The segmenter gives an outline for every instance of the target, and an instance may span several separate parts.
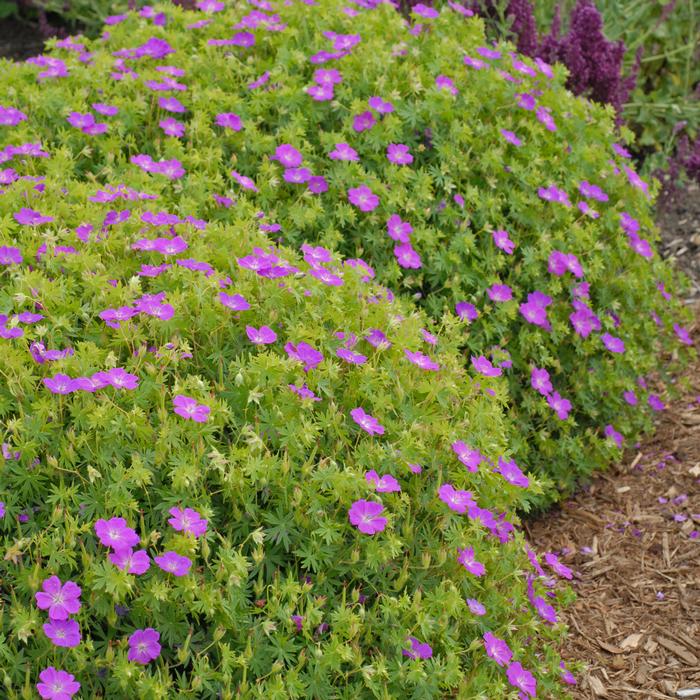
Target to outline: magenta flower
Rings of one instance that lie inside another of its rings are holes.
[[[558,392],[554,391],[547,398],[548,405],[553,409],[560,420],[566,420],[572,407],[570,400],[562,398]]]
[[[71,648],[78,646],[81,640],[80,628],[78,622],[69,618],[68,620],[54,620],[43,625],[43,631],[55,646]]]
[[[575,302],[576,311],[569,315],[569,319],[576,333],[585,339],[593,330],[598,330],[602,327],[599,319],[583,302]]]
[[[246,299],[242,295],[238,294],[230,295],[224,292],[220,292],[218,297],[221,303],[228,308],[235,311],[241,311],[250,309],[250,305]]]
[[[401,491],[400,484],[394,476],[390,474],[385,474],[380,477],[374,469],[366,473],[365,477],[368,482],[374,485],[375,490],[380,493],[391,492],[397,492]]]
[[[387,221],[387,232],[390,238],[398,242],[404,243],[408,243],[410,239],[410,234],[414,231],[411,225],[408,221],[403,221],[398,214],[391,215]]]
[[[411,269],[418,269],[422,267],[422,262],[419,255],[409,243],[404,243],[394,247],[394,254],[398,263],[402,268]]]
[[[484,565],[475,559],[475,553],[473,548],[469,547],[459,551],[458,562],[463,565],[468,572],[478,577],[484,575],[486,571]]]
[[[58,670],[50,666],[39,673],[40,682],[35,685],[40,696],[45,700],[70,700],[79,690],[81,686],[79,682],[75,681],[74,675],[62,670]]]
[[[376,122],[376,119],[371,111],[366,111],[353,117],[353,128],[356,132],[360,132],[371,129]]]
[[[577,683],[576,679],[572,673],[566,668],[564,662],[560,662],[560,667],[562,670],[560,676],[562,681],[570,685],[576,685]]]
[[[80,610],[81,604],[79,598],[81,594],[81,589],[76,583],[69,581],[63,584],[55,574],[42,582],[42,591],[37,592],[35,596],[38,609],[48,610],[50,620],[65,620]]]
[[[146,572],[150,567],[150,559],[146,550],[138,550],[134,552],[132,548],[120,549],[113,552],[109,553],[108,557],[111,562],[121,570],[133,575],[140,575]]]
[[[489,67],[484,61],[466,55],[462,58],[465,65],[476,70],[481,70]]]
[[[19,212],[17,212],[13,215],[16,221],[22,225],[37,226],[46,223],[54,222],[54,217],[41,215],[38,211],[26,208],[21,208]]]
[[[477,356],[479,357],[471,356],[471,362],[476,371],[485,376],[490,377],[500,376],[502,373],[502,369],[498,367],[494,367],[492,363],[484,356]]]
[[[154,558],[155,563],[164,571],[178,577],[184,576],[188,574],[191,568],[192,562],[188,557],[180,555],[173,551],[168,551],[163,554],[155,557]]]
[[[20,250],[16,247],[0,246],[0,265],[8,266],[15,264],[22,264],[23,258]]]
[[[420,642],[417,638],[411,636],[407,638],[410,643],[410,649],[402,649],[402,655],[414,659],[428,659],[432,657],[433,651],[429,644]]]
[[[304,370],[308,372],[312,369],[316,368],[324,359],[322,353],[316,350],[310,345],[304,342],[300,342],[297,344],[287,343],[284,348],[290,358],[298,361],[304,363]]]
[[[243,188],[255,192],[259,191],[253,180],[249,177],[241,174],[234,170],[230,174]]]
[[[529,697],[536,698],[536,680],[530,671],[524,669],[519,662],[512,662],[507,669],[507,677],[510,684],[521,691],[523,698]]]
[[[276,160],[285,168],[295,168],[301,165],[303,158],[301,153],[295,148],[289,144],[282,144],[276,148],[274,155],[269,159]]]
[[[314,194],[322,194],[328,190],[328,183],[323,176],[311,176],[307,182],[307,189]]]
[[[405,349],[405,353],[410,362],[424,370],[431,371],[436,371],[440,369],[439,364],[435,362],[428,356],[418,351],[414,352]]]
[[[544,556],[546,563],[561,577],[571,580],[573,577],[573,571],[560,562],[557,556],[553,553],[547,551]]]
[[[368,103],[370,108],[381,114],[386,114],[394,112],[394,106],[391,102],[383,100],[382,98],[377,96],[369,97]]]
[[[519,147],[522,145],[522,141],[519,139],[515,133],[509,130],[505,129],[501,129],[500,132],[506,141],[514,146]]]
[[[306,92],[316,101],[323,102],[332,100],[334,97],[334,90],[332,85],[311,85],[306,88]]]
[[[186,109],[178,99],[174,97],[160,97],[158,100],[158,104],[163,110],[168,111],[174,113],[183,113],[187,111]]]
[[[253,344],[262,345],[274,343],[277,339],[277,334],[269,327],[264,325],[257,329],[252,326],[246,326],[246,333],[249,339]]]
[[[144,665],[155,659],[160,655],[161,649],[159,642],[160,636],[159,632],[152,628],[136,630],[128,639],[129,648],[128,655],[128,660],[136,662]]]
[[[102,103],[92,103],[92,107],[95,111],[104,116],[115,116],[120,110],[115,106]]]
[[[619,338],[613,336],[608,333],[601,334],[601,340],[605,346],[610,352],[617,353],[625,353],[625,346],[623,341]]]
[[[177,137],[179,138],[184,136],[185,132],[185,124],[171,117],[159,121],[159,125],[167,136]]]
[[[191,534],[196,538],[202,536],[206,531],[208,521],[201,516],[196,510],[189,508],[182,509],[174,507],[168,511],[172,517],[167,521],[176,531],[183,531]]]
[[[512,658],[512,652],[506,642],[496,637],[490,632],[486,632],[483,636],[484,644],[487,655],[492,659],[500,666],[507,666]]]
[[[239,115],[232,113],[221,113],[217,115],[215,122],[216,125],[236,131],[240,131],[242,128],[242,121]]]
[[[435,80],[436,87],[440,90],[446,90],[453,95],[457,95],[459,91],[456,87],[452,79],[445,75],[438,75]]]
[[[392,163],[399,165],[410,165],[414,159],[412,155],[409,151],[409,146],[402,144],[389,144],[387,148],[387,159]]]
[[[21,122],[27,120],[27,115],[21,111],[13,107],[8,107],[0,106],[0,126],[15,126]]]
[[[550,380],[550,375],[546,369],[540,369],[534,366],[531,371],[531,386],[537,391],[545,397],[553,391],[553,387]]]
[[[555,202],[560,203],[567,207],[571,207],[571,203],[566,192],[553,185],[546,188],[538,188],[538,196],[546,201]]]
[[[477,600],[472,598],[468,598],[466,602],[467,602],[469,609],[471,613],[478,616],[482,616],[486,614],[486,607]]]
[[[371,435],[382,435],[385,431],[384,427],[380,424],[376,418],[366,413],[363,409],[358,407],[351,410],[350,414],[355,423],[359,425],[364,431]]]
[[[358,153],[346,143],[336,143],[334,150],[329,153],[329,158],[334,160],[349,161],[358,161],[359,159]]]
[[[509,239],[509,235],[507,231],[503,230],[497,230],[492,232],[493,241],[496,246],[497,247],[505,252],[509,255],[513,253],[515,247],[515,243]]]
[[[302,399],[309,399],[315,401],[319,401],[322,400],[313,393],[306,385],[298,386],[293,384],[289,384],[288,387]]]
[[[490,299],[495,302],[505,302],[510,300],[513,298],[512,289],[507,285],[495,284],[486,290]]]
[[[584,197],[601,202],[607,202],[609,198],[607,194],[598,186],[592,184],[587,181],[583,181],[579,183],[579,191]]]
[[[459,461],[471,472],[476,472],[480,464],[484,461],[484,457],[479,451],[472,448],[462,441],[455,441],[451,446]]]
[[[174,412],[186,419],[201,423],[206,422],[211,411],[210,407],[199,403],[193,398],[182,395],[176,395],[173,399]]]
[[[648,397],[648,403],[651,408],[655,411],[660,411],[665,409],[666,407],[665,405],[659,396],[655,394],[650,394]]]
[[[359,365],[363,364],[367,361],[367,357],[360,353],[354,351],[348,348],[341,347],[336,350],[336,355],[345,361],[351,364]]]
[[[342,82],[342,76],[338,70],[332,69],[317,69],[313,75],[313,79],[317,84],[331,86]]]
[[[472,321],[478,319],[478,312],[475,306],[468,302],[462,301],[464,302],[458,302],[455,306],[455,311],[458,316],[463,320]]]
[[[604,434],[616,444],[620,448],[622,447],[624,440],[622,434],[615,430],[615,428],[611,424],[607,424],[604,429]]]
[[[467,512],[468,508],[473,507],[476,505],[471,492],[463,490],[458,490],[448,483],[444,483],[438,489],[438,495],[441,500],[448,505],[450,509],[458,513],[463,514]]]
[[[75,384],[73,379],[67,375],[62,373],[58,373],[51,378],[45,378],[41,381],[52,393],[62,395],[68,394],[75,390]]]
[[[623,396],[625,400],[629,405],[634,406],[638,405],[638,400],[635,392],[630,390],[623,393]]]
[[[379,204],[379,197],[373,193],[367,185],[361,185],[356,188],[350,188],[347,193],[350,203],[354,205],[364,212],[368,212],[374,210]]]
[[[576,256],[572,254],[568,254],[558,251],[554,251],[549,255],[548,266],[548,271],[553,274],[560,276],[564,274],[568,271],[572,273],[575,277],[579,278],[583,277],[583,270]]]
[[[383,531],[387,523],[387,519],[381,515],[385,508],[379,503],[362,499],[354,502],[348,512],[349,521],[353,525],[362,533],[371,535]]]
[[[511,460],[507,462],[501,457],[499,457],[497,470],[508,483],[523,488],[529,488],[529,480],[518,466],[514,460]]]
[[[688,330],[676,323],[673,324],[673,329],[680,342],[689,346],[693,346],[693,341],[689,334]]]
[[[114,517],[107,521],[103,519],[98,519],[94,526],[95,532],[101,544],[116,550],[132,548],[139,543],[140,539],[137,533],[132,528],[128,527],[125,519],[120,517]]]
[[[120,368],[114,368],[104,372],[96,373],[97,378],[112,386],[116,389],[121,389],[132,390],[137,388],[139,384],[139,378],[135,375],[131,374]]]
[[[377,329],[370,329],[370,330],[365,338],[369,344],[376,348],[388,349],[392,344],[381,330]]]

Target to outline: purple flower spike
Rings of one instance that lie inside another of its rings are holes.
[[[369,414],[366,413],[362,408],[358,407],[351,410],[350,413],[353,420],[366,432],[371,435],[380,435],[384,434],[385,430],[378,420]]]
[[[387,523],[387,519],[381,515],[385,508],[379,503],[368,501],[362,499],[354,502],[348,512],[349,521],[353,525],[362,533],[372,535],[376,533],[381,532],[385,529]]]
[[[193,509],[189,508],[182,509],[174,507],[168,511],[172,517],[167,521],[176,531],[183,531],[193,535],[196,538],[205,534],[208,521],[201,517],[200,513]]]
[[[77,613],[81,607],[80,597],[81,593],[80,587],[72,581],[68,581],[63,585],[57,576],[51,576],[42,583],[42,591],[37,592],[35,596],[38,609],[48,610],[50,620],[67,620],[69,616]]]
[[[174,412],[186,419],[201,423],[206,422],[211,411],[210,407],[199,403],[193,398],[182,395],[176,395],[173,399]]]
[[[507,643],[503,640],[496,637],[490,632],[486,632],[483,636],[484,644],[487,655],[496,662],[500,666],[507,666],[512,658],[512,652]]]
[[[159,632],[152,628],[147,628],[135,631],[128,639],[129,648],[128,655],[128,660],[144,665],[155,659],[160,655],[161,649],[159,642],[160,636]]]
[[[164,571],[178,577],[186,576],[190,571],[192,562],[188,557],[180,555],[173,551],[168,551],[163,554],[155,557],[154,560],[158,567]]]
[[[35,685],[40,696],[45,700],[70,700],[79,690],[81,686],[79,682],[75,681],[74,675],[62,670],[58,670],[52,666],[50,666],[39,673],[40,682]]]
[[[469,547],[459,551],[458,562],[463,565],[468,572],[478,577],[484,575],[486,572],[484,565],[475,559],[475,553],[473,548]]]
[[[264,325],[257,329],[252,326],[246,326],[246,334],[251,342],[256,345],[264,345],[274,343],[277,339],[276,333],[269,327]]]
[[[432,657],[433,651],[429,644],[420,642],[417,638],[410,636],[408,639],[410,643],[410,649],[402,649],[402,655],[413,659],[428,659]]]

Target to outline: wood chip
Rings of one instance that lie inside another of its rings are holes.
[[[591,675],[588,678],[588,683],[591,689],[597,697],[608,697],[608,693],[601,680],[595,676]]]
[[[696,656],[682,646],[673,641],[661,636],[657,636],[657,640],[660,645],[673,653],[687,664],[691,666],[694,666],[698,664],[698,660]]]
[[[624,654],[624,649],[613,645],[608,643],[601,640],[597,640],[598,645],[603,649],[608,652],[612,654]]]
[[[621,649],[626,650],[632,650],[637,649],[644,635],[640,633],[634,633],[627,636],[620,644]]]

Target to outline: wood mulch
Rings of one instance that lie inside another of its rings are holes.
[[[656,433],[627,454],[621,464],[601,475],[561,507],[524,526],[537,552],[553,551],[576,573],[572,583],[578,597],[575,603],[561,613],[570,633],[562,652],[563,658],[588,664],[572,691],[574,699],[643,700],[658,698],[674,700],[679,689],[700,688],[700,362],[688,370],[689,392],[661,413]],[[696,347],[700,347],[700,314],[693,330]]]

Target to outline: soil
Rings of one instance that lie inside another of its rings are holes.
[[[570,632],[562,652],[564,659],[588,664],[573,691],[574,698],[590,700],[676,699],[678,689],[700,688],[700,361],[687,372],[688,392],[661,414],[656,433],[627,454],[623,461],[557,509],[526,525],[526,530],[537,551],[553,551],[576,573],[572,583],[578,600],[561,615]],[[697,347],[700,343],[700,304],[693,332]]]
[[[23,60],[43,53],[44,39],[36,25],[13,18],[0,20],[0,58],[6,58],[14,60]]]

